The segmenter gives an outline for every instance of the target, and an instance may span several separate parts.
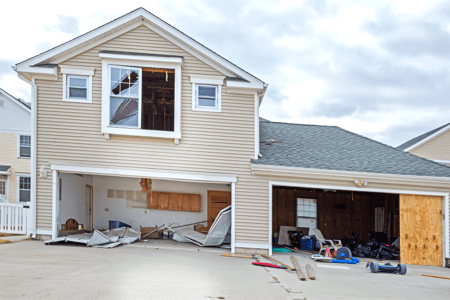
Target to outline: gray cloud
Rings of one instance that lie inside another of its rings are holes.
[[[45,26],[44,28],[49,31],[59,31],[67,34],[76,35],[80,33],[80,27],[79,20],[77,17],[58,14],[58,24],[57,24],[53,26]]]

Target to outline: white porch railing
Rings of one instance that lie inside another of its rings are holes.
[[[0,233],[6,233],[27,234],[27,210],[23,204],[0,203]]]

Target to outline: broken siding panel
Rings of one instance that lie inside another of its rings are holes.
[[[429,159],[446,160],[450,160],[450,153],[448,150],[450,147],[450,131],[448,131],[431,140],[415,149],[414,149],[409,153],[425,158]]]

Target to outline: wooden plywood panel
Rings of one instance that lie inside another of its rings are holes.
[[[189,194],[189,211],[194,212],[200,212],[201,210],[201,199],[200,195],[194,194]]]
[[[170,210],[180,211],[182,207],[182,203],[181,198],[182,194],[178,193],[170,193],[169,197],[170,199]]]
[[[231,205],[231,192],[225,191],[220,191],[208,190],[207,212],[209,223],[208,221],[207,228],[209,228],[210,227],[217,216],[221,210]]]
[[[287,222],[287,226],[294,226],[294,228],[297,224],[296,219],[297,201],[295,197],[294,190],[287,190],[286,195],[286,211],[287,215],[286,216]]]
[[[158,209],[161,210],[168,210],[169,208],[169,193],[159,193],[158,205]]]
[[[284,224],[287,224],[286,205],[286,190],[281,189],[279,190],[278,191],[278,222],[279,226],[284,226]]]
[[[148,192],[147,195],[147,208],[150,209],[158,209],[158,205],[159,193],[153,192]]]
[[[181,194],[181,204],[180,211],[189,211],[189,194]]]
[[[401,262],[406,264],[427,265],[442,266],[442,228],[441,224],[442,216],[442,198],[435,196],[405,195],[400,195],[400,236]]]
[[[272,234],[276,232],[279,232],[278,213],[278,191],[277,189],[273,189],[272,194]]]

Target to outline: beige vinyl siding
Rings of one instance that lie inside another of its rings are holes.
[[[409,152],[418,156],[429,159],[444,160],[450,160],[450,130],[444,133],[431,140]]]
[[[30,174],[31,160],[26,158],[18,158],[18,153],[17,149],[18,145],[18,134],[14,133],[8,133],[0,132],[0,165],[6,165],[11,166],[10,175],[8,175],[8,199],[10,203],[17,203],[18,199],[17,198],[17,173],[21,173]]]

